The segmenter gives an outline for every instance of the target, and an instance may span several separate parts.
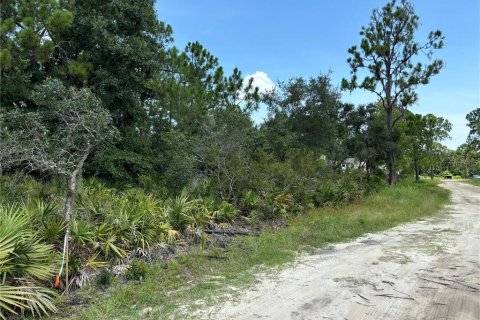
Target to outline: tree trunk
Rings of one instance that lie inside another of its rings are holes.
[[[388,151],[388,164],[389,176],[388,180],[389,186],[394,186],[396,182],[395,162],[395,158],[394,151],[390,149]],[[389,107],[386,111],[387,116],[386,119],[386,123],[389,136],[389,139],[392,140],[393,126],[393,108]]]
[[[69,272],[68,267],[69,269],[69,238],[71,227],[70,222],[72,215],[75,195],[77,175],[76,169],[73,174],[69,178],[67,183],[68,187],[64,205],[64,217],[66,224],[66,251],[65,255],[66,259],[65,278],[65,296],[69,296]]]
[[[67,225],[68,227],[72,215],[74,202],[76,183],[76,177],[70,177],[69,181],[68,182],[68,186],[67,193],[64,204],[64,218]]]
[[[389,178],[388,180],[389,186],[394,186],[396,182],[395,166],[393,154],[390,154],[389,159],[388,165],[389,171]],[[393,152],[388,152],[391,153]]]
[[[81,179],[81,174],[85,161],[90,153],[91,148],[89,143],[84,154],[77,165],[76,169],[68,176],[67,181],[67,194],[65,199],[64,208],[64,217],[66,224],[66,254],[65,252],[66,260],[66,270],[65,268],[66,280],[65,294],[68,298],[69,288],[69,272],[68,268],[69,252],[69,237],[71,228],[70,221],[72,216],[75,198],[75,196],[77,189],[77,179]]]
[[[419,175],[419,168],[418,164],[417,159],[414,160],[415,176],[415,180],[418,181],[420,180]]]

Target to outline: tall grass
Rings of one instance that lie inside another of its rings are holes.
[[[270,268],[294,261],[299,251],[317,247],[323,247],[331,243],[350,240],[367,232],[374,232],[384,230],[400,224],[437,213],[448,201],[449,195],[448,191],[439,187],[434,182],[422,181],[417,183],[405,182],[394,188],[385,188],[357,203],[340,207],[313,209],[307,214],[288,219],[288,227],[278,230],[266,229],[257,237],[237,237],[226,249],[214,248],[201,248],[166,264],[155,264],[147,272],[147,276],[143,284],[120,284],[98,297],[94,296],[94,303],[80,312],[73,314],[72,318],[90,319],[131,318],[138,317],[142,308],[153,307],[147,314],[142,314],[143,318],[161,319],[170,317],[182,306],[192,307],[200,299],[211,304],[215,297],[226,293],[231,286],[240,287],[253,283],[255,272],[273,270]],[[87,291],[83,293],[90,296],[92,291]]]
[[[467,179],[463,181],[473,185],[478,186],[480,186],[480,179]]]

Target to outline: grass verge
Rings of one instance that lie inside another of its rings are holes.
[[[465,182],[476,186],[480,186],[480,179],[464,179],[466,180],[462,180],[462,182]]]
[[[158,263],[151,266],[144,282],[138,283],[117,284],[102,294],[93,288],[80,293],[91,297],[91,305],[76,311],[69,308],[69,318],[82,319],[128,319],[132,318],[155,319],[185,318],[197,308],[211,305],[238,293],[240,289],[253,283],[257,273],[274,271],[286,263],[293,262],[298,253],[313,248],[324,247],[332,243],[350,240],[368,232],[381,231],[395,226],[399,224],[435,214],[448,202],[450,192],[437,186],[433,181],[402,182],[397,187],[384,189],[367,197],[358,203],[336,208],[325,208],[315,209],[303,216],[291,218],[287,227],[279,230],[265,229],[260,236],[237,237],[225,249],[215,248],[199,249],[166,264]],[[219,257],[216,259],[206,258],[206,255]]]

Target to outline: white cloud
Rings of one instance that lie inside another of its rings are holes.
[[[248,83],[249,79],[253,77],[253,85],[254,87],[258,87],[260,92],[262,93],[264,92],[273,90],[275,87],[275,85],[271,78],[268,75],[268,74],[262,71],[256,71],[256,72],[252,74],[245,77],[245,83]]]
[[[260,93],[264,93],[275,89],[275,85],[271,78],[270,78],[266,72],[260,71],[256,71],[255,73],[248,75],[244,78],[244,83],[247,84],[251,77],[253,79],[253,83],[252,83],[254,87],[258,87]],[[253,121],[258,125],[262,123],[267,117],[267,110],[265,105],[261,103],[258,109],[254,111],[251,115]]]

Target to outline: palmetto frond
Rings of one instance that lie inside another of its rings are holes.
[[[24,208],[11,206],[5,207],[0,207],[0,274],[2,283],[0,285],[0,308],[6,312],[15,314],[19,311],[26,311],[39,315],[48,313],[56,310],[52,302],[53,291],[35,285],[35,280],[44,280],[52,275],[52,270],[53,246],[42,243],[36,233],[30,231],[30,215],[25,212]],[[5,315],[0,313],[1,318],[6,319]]]

